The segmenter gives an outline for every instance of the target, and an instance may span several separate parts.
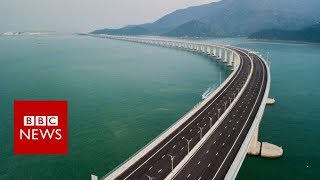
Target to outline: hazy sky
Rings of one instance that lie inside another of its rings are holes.
[[[136,24],[148,22],[152,22],[165,15],[175,10],[192,6],[209,3],[218,0],[0,0],[0,32],[11,31],[52,30],[57,31],[80,32],[85,32],[104,27],[115,28],[130,24]]]

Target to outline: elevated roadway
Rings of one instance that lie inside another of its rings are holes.
[[[229,46],[221,45],[203,44],[199,43],[166,39],[133,37],[101,35],[99,37],[115,39],[162,46],[188,50],[206,54],[210,56],[214,56],[230,66],[233,71],[231,75],[218,87],[216,91],[141,150],[114,170],[100,179],[220,179],[227,178],[234,179],[241,165],[250,145],[255,141],[255,131],[258,127],[261,119],[267,97],[269,92],[270,80],[270,76],[268,67],[265,61],[258,55],[247,50]],[[98,179],[95,175],[92,179]]]

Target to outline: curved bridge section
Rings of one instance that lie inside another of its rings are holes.
[[[270,72],[267,63],[258,55],[247,50],[229,46],[198,43],[165,39],[118,36],[100,35],[98,37],[122,40],[141,43],[182,49],[206,54],[209,56],[213,56],[227,64],[233,71],[230,75],[213,93],[160,135],[121,165],[101,179],[217,179],[234,179],[236,176],[249,149],[256,149],[258,144],[257,140],[259,124],[265,107],[269,92],[270,84]],[[92,175],[92,179],[98,179],[97,177]]]

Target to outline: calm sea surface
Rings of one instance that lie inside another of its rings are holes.
[[[179,50],[105,39],[77,36],[61,36],[59,37],[0,37],[0,179],[90,179],[91,174],[103,176],[144,146],[182,116],[201,100],[201,95],[210,87],[219,86],[220,71],[224,80],[231,72],[221,64],[205,56]],[[319,75],[320,61],[320,45],[260,42],[238,38],[229,39],[205,40],[211,42],[231,44],[256,50],[266,57],[266,53],[270,52],[272,80],[270,96],[277,99],[276,105],[267,107],[260,128],[260,140],[274,143],[284,148],[284,157],[272,160],[255,157],[247,157],[238,175],[238,179],[319,179],[318,171],[320,167],[320,85]],[[65,99],[69,101],[69,154],[64,156],[55,155],[49,156],[29,156],[13,155],[13,99]]]

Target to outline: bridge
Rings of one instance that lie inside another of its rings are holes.
[[[99,179],[117,179],[121,180],[142,179],[198,179],[235,179],[236,176],[245,158],[246,154],[257,155],[274,158],[282,156],[283,152],[282,148],[272,144],[258,141],[258,136],[259,126],[266,104],[271,104],[275,103],[274,99],[268,98],[271,79],[269,65],[258,53],[250,50],[227,45],[207,44],[180,40],[164,39],[148,37],[114,36],[108,35],[92,35],[102,38],[108,38],[165,47],[176,48],[208,55],[213,57],[218,61],[225,63],[233,71],[225,81],[211,94],[151,142],[130,158],[112,171]],[[91,178],[97,180],[98,176],[92,175]]]

